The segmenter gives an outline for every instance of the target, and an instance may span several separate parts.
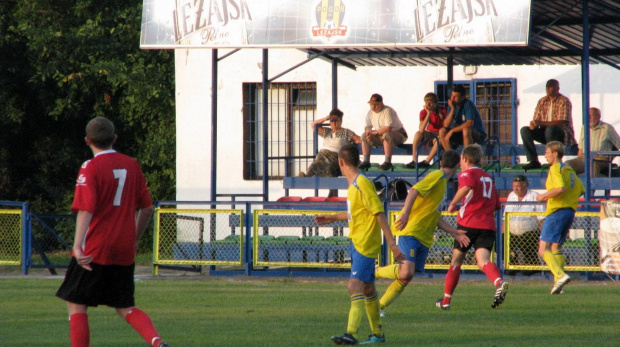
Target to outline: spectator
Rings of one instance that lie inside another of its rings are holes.
[[[75,190],[75,195],[71,210],[77,214],[76,231],[71,260],[64,281],[55,295],[66,301],[69,314],[70,336],[72,347],[89,346],[90,334],[87,310],[88,306],[106,305],[115,308],[117,314],[135,329],[151,347],[168,347],[167,343],[163,342],[151,320],[147,314],[136,307],[134,301],[134,269],[137,241],[143,233],[149,222],[153,207],[143,174],[136,160],[115,151],[111,148],[117,138],[112,122],[105,118],[99,117],[92,120],[87,124],[85,142],[92,150],[94,158],[84,163],[80,169]]]
[[[460,145],[466,146],[476,143],[481,145],[487,136],[482,121],[481,116],[475,104],[470,100],[466,96],[465,88],[460,85],[454,85],[451,96],[448,102],[449,107],[447,116],[444,120],[444,127],[439,130],[439,140],[444,150],[454,149]]]
[[[380,315],[379,297],[375,285],[375,262],[381,250],[382,240],[382,229],[387,245],[392,250],[395,261],[402,261],[404,256],[395,243],[381,202],[377,196],[374,184],[367,178],[359,173],[359,151],[356,145],[346,145],[339,151],[339,165],[349,184],[347,196],[347,211],[335,214],[319,215],[314,218],[319,226],[336,221],[343,221],[348,220],[351,258],[351,274],[348,283],[348,288],[350,296],[350,308],[346,333],[339,336],[332,336],[330,340],[339,345],[353,345],[358,343],[358,331],[364,312],[367,315],[372,333],[364,344],[385,342]]]
[[[537,246],[540,233],[540,227],[543,217],[531,216],[517,216],[515,215],[510,217],[509,231],[510,233],[510,250],[511,264],[520,265],[524,265],[539,264],[537,252]],[[513,191],[508,195],[507,202],[537,202],[538,192],[529,189],[529,183],[526,177],[522,175],[516,175],[512,182]],[[544,206],[540,204],[506,204],[504,212],[544,212]],[[522,260],[517,256],[516,249],[521,252]]]
[[[610,151],[620,149],[620,137],[614,128],[609,124],[601,121],[601,111],[597,108],[589,108],[590,122],[590,152],[603,151]],[[579,144],[578,156],[571,160],[564,162],[573,168],[578,175],[584,173],[584,148],[584,130],[582,126]],[[599,155],[594,156],[592,175],[598,177],[605,173],[608,173],[609,167],[611,160],[610,156]]]
[[[574,137],[574,133],[572,119],[572,105],[569,99],[565,96],[559,93],[560,87],[559,82],[554,79],[549,79],[546,84],[546,96],[539,100],[535,109],[533,118],[528,127],[522,127],[520,132],[526,154],[528,164],[522,166],[524,170],[536,169],[541,167],[535,147],[534,141],[544,144],[554,141],[562,142],[566,146],[572,146],[576,144]]]
[[[306,172],[300,172],[299,176],[309,176],[332,177],[336,177],[340,175],[340,171],[338,163],[338,152],[344,145],[354,143],[361,143],[361,138],[352,131],[346,128],[342,128],[343,112],[338,109],[333,109],[327,116],[313,122],[313,129],[318,130],[318,135],[324,138],[323,143],[323,147],[318,153],[315,159],[308,168]],[[316,127],[327,121],[329,121],[329,127]]]
[[[364,135],[362,139],[362,151],[364,160],[360,165],[360,169],[364,170],[370,168],[370,155],[371,147],[383,146],[385,157],[385,161],[378,167],[383,170],[388,170],[393,168],[391,161],[394,147],[404,143],[407,139],[407,134],[395,110],[392,108],[383,104],[383,97],[379,94],[373,94],[368,102],[370,105],[370,110],[367,115],[365,121],[365,128]]]
[[[551,294],[560,294],[565,286],[571,279],[564,271],[566,259],[561,249],[566,239],[574,218],[577,207],[578,199],[585,191],[584,186],[571,167],[562,163],[564,152],[564,147],[562,143],[557,141],[553,141],[546,144],[545,157],[550,165],[546,186],[547,191],[536,198],[538,202],[547,202],[546,217],[541,232],[538,252],[549,267],[554,276],[554,285],[551,290]]]
[[[410,163],[404,165],[405,168],[424,168],[429,166],[432,159],[436,154],[438,145],[436,140],[433,140],[431,149],[426,159],[418,163],[417,152],[417,147],[424,141],[433,137],[438,137],[439,131],[443,126],[443,122],[446,116],[446,108],[438,105],[438,96],[434,93],[427,93],[424,98],[424,107],[420,114],[420,122],[419,129],[414,136],[412,149],[413,159]]]

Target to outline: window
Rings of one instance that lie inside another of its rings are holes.
[[[317,100],[316,93],[316,82],[304,82],[300,83],[270,83],[268,91],[267,141],[268,151],[267,158],[269,179],[280,179],[285,176],[292,176],[300,171],[304,171],[311,162],[314,154],[314,145],[312,123],[315,118]],[[243,83],[243,106],[244,126],[243,134],[244,144],[244,180],[258,180],[263,178],[263,164],[265,159],[263,155],[263,128],[262,103],[263,91],[261,83]]]
[[[488,137],[494,136],[499,138],[500,144],[517,144],[516,113],[516,79],[479,79],[481,80],[463,81],[455,81],[454,84],[462,85],[469,95],[469,99],[475,103],[481,115],[482,121]],[[435,83],[436,91],[440,104],[447,105],[447,101],[450,96],[447,90],[447,81],[439,81]],[[502,157],[499,162],[509,164],[511,163],[511,157]]]

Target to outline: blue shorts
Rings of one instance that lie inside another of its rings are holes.
[[[572,208],[564,208],[556,211],[546,217],[542,226],[540,240],[550,243],[564,244],[570,228],[574,220],[575,212]]]
[[[354,247],[352,242],[350,242],[350,251],[352,263],[351,266],[351,273],[350,278],[360,280],[366,283],[374,283],[375,279],[375,260],[377,259],[367,257],[358,252]]]
[[[399,236],[398,241],[398,245],[401,251],[404,253],[406,260],[410,261],[415,263],[415,272],[424,272],[425,263],[429,253],[429,248],[424,245],[416,238],[412,236]]]

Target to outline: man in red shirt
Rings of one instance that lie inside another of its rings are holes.
[[[484,272],[496,288],[492,308],[496,307],[503,303],[508,289],[508,283],[503,281],[499,268],[490,261],[490,255],[495,243],[496,235],[496,228],[494,212],[501,208],[496,189],[490,175],[478,167],[482,158],[482,148],[477,144],[465,146],[461,155],[461,171],[458,176],[459,188],[448,208],[448,212],[456,212],[456,205],[460,200],[462,204],[457,216],[457,229],[466,231],[466,235],[470,240],[469,245],[462,247],[456,240],[453,247],[453,253],[450,267],[446,276],[444,290],[444,297],[436,302],[437,307],[445,310],[450,308],[451,297],[459,281],[461,266],[468,251],[473,245],[478,267]]]
[[[438,98],[436,94],[431,92],[426,94],[424,98],[424,107],[419,114],[420,120],[419,130],[416,133],[413,140],[412,149],[413,160],[409,163],[405,164],[404,167],[413,169],[417,167],[422,168],[429,167],[430,163],[437,152],[438,142],[436,139],[431,142],[432,147],[426,159],[420,162],[417,162],[417,147],[425,140],[432,137],[437,138],[440,130],[443,126],[443,123],[447,112],[445,107],[438,105]]]
[[[87,347],[90,342],[90,335],[87,311],[88,306],[106,305],[115,308],[117,313],[122,317],[153,347],[162,347],[169,346],[161,338],[148,315],[134,306],[134,264],[137,245],[137,241],[147,226],[153,209],[152,202],[143,174],[137,161],[112,149],[112,145],[117,139],[112,122],[104,117],[93,118],[87,125],[85,141],[92,151],[94,158],[85,162],[80,169],[76,185],[74,200],[71,209],[77,215],[76,230],[71,261],[64,280],[56,295],[67,302],[70,324],[70,334],[72,346]]]

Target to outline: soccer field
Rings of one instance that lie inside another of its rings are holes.
[[[389,346],[618,346],[620,339],[620,283],[609,281],[573,281],[562,295],[549,295],[551,281],[536,279],[513,279],[506,301],[497,310],[490,307],[495,289],[482,277],[464,278],[454,294],[451,310],[441,311],[434,306],[434,301],[442,296],[443,278],[441,274],[432,279],[414,278],[413,282],[386,312],[383,323]],[[186,277],[173,276],[156,278],[146,277],[136,283],[136,304],[150,315],[164,338],[174,347],[210,346],[331,346],[330,335],[345,333],[349,307],[346,279],[217,277],[202,276]],[[70,346],[65,303],[53,296],[62,279],[58,278],[0,278],[0,346]],[[108,307],[90,308],[91,346],[146,346],[138,335]],[[363,339],[370,333],[365,316],[358,336]],[[377,287],[382,295],[389,281],[380,280]]]

